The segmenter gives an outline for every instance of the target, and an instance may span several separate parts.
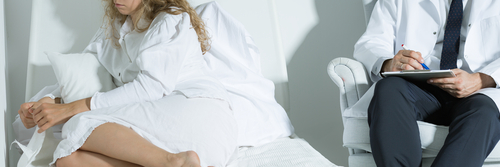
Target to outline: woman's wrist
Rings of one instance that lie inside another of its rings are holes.
[[[56,104],[60,104],[60,98],[57,98],[53,99],[49,97],[44,97],[37,102],[42,103],[47,103]]]
[[[69,110],[72,116],[83,112],[91,110],[90,109],[90,104],[89,102],[91,98],[85,98],[87,99],[83,99],[72,102],[67,104],[68,106],[69,104]]]

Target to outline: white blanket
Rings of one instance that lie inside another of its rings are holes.
[[[238,166],[241,167],[336,167],[338,166],[332,163],[324,157],[304,140],[300,138],[296,138],[292,139],[287,137],[278,139],[270,143],[257,147],[246,147],[240,148],[238,159]]]

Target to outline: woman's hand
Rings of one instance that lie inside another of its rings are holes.
[[[66,122],[73,116],[79,113],[84,112],[90,110],[90,98],[88,98],[65,104],[38,103],[33,104],[31,112],[33,116],[33,120],[35,124],[39,126],[38,134],[55,125],[61,124]]]
[[[23,103],[18,111],[18,113],[23,124],[28,130],[36,125],[34,122],[32,115],[30,111],[31,108],[35,102],[30,102],[26,103]]]
[[[424,59],[422,57],[420,52],[418,52],[411,50],[400,50],[392,59],[386,60],[383,64],[381,73],[382,72],[396,71],[407,70],[414,70],[418,69],[419,70],[423,70],[423,66],[419,63],[424,63]]]
[[[26,128],[29,129],[35,126],[36,124],[33,119],[33,117],[31,113],[33,112],[32,110],[33,106],[36,102],[26,102],[28,103],[23,103],[18,111],[20,118]],[[61,102],[60,101],[60,98],[53,99],[49,97],[44,97],[37,102],[39,103],[52,103],[52,104]]]
[[[492,87],[497,86],[492,77],[482,73],[475,73],[471,74],[463,70],[459,69],[453,69],[452,71],[455,73],[456,77],[444,78],[438,78],[428,79],[428,83],[439,87],[447,92],[453,96],[458,98],[462,98],[466,97],[479,90],[483,88]]]

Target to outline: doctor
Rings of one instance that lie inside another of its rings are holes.
[[[354,57],[363,63],[370,72],[371,79],[377,82],[374,94],[368,110],[368,121],[370,128],[370,140],[374,158],[377,166],[389,167],[396,166],[420,166],[422,154],[418,128],[416,121],[418,120],[449,126],[449,133],[432,166],[448,167],[453,166],[475,167],[482,166],[485,159],[500,139],[500,122],[499,118],[500,92],[500,1],[494,0],[379,0],[376,4],[366,31],[355,45]],[[410,82],[397,77],[382,78],[380,72],[423,69],[421,63],[425,63],[431,70],[450,69],[457,75],[452,78],[434,78],[424,82]],[[403,43],[409,50],[401,48]]]

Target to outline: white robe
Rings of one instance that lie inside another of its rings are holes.
[[[131,19],[127,20],[123,25],[115,24],[120,30],[120,48],[116,47],[111,39],[106,39],[104,29],[98,32],[94,39],[84,52],[93,52],[101,63],[112,75],[115,83],[118,87],[108,92],[98,92],[92,97],[91,110],[74,116],[64,124],[62,131],[62,140],[55,150],[53,164],[58,159],[69,155],[82,146],[87,138],[96,127],[108,122],[116,123],[130,128],[155,145],[172,153],[176,153],[191,150],[197,152],[201,160],[202,166],[224,166],[229,163],[237,148],[237,126],[227,97],[227,93],[221,83],[206,73],[208,69],[202,55],[196,32],[191,27],[189,15],[185,13],[175,15],[161,13],[153,21],[147,31],[138,34],[131,26]]]

